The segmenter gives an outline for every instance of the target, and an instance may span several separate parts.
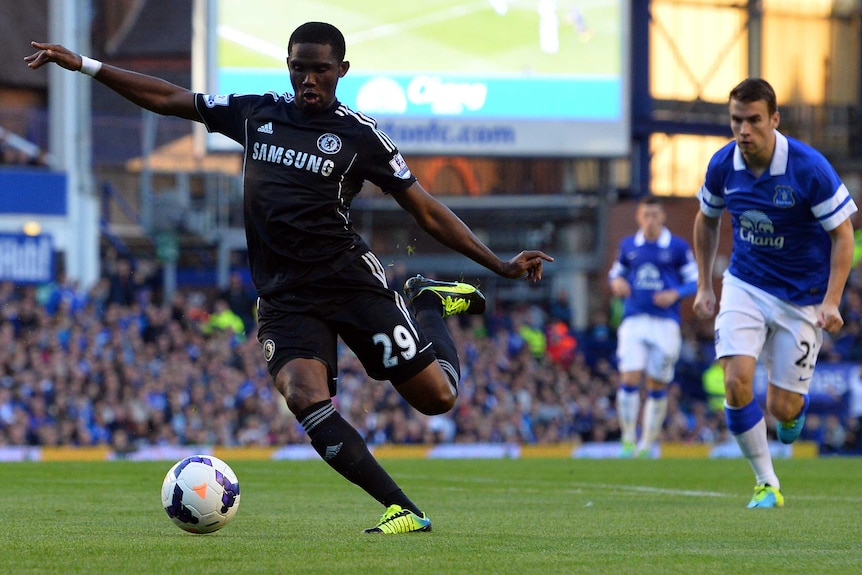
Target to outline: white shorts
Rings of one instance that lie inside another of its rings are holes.
[[[618,342],[617,351],[618,369],[620,373],[636,371],[644,371],[647,376],[662,383],[669,383],[673,380],[676,363],[679,357],[681,345],[680,325],[674,320],[642,314],[625,318],[620,325],[617,332]]]
[[[750,356],[762,361],[767,371],[768,381],[777,387],[802,394],[807,393],[822,341],[822,331],[817,325],[817,305],[800,306],[789,303],[726,273],[723,282],[720,310],[715,322],[716,353],[718,358],[736,355]]]

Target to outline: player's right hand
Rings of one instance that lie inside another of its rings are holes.
[[[53,62],[68,70],[77,71],[81,69],[82,61],[81,56],[71,51],[60,45],[36,42],[31,42],[31,46],[37,49],[37,52],[23,59],[31,69],[37,69],[48,63]]]
[[[615,277],[610,284],[612,295],[626,300],[631,294],[631,286],[625,278],[621,277]]]
[[[707,319],[713,317],[715,310],[716,298],[713,290],[709,289],[698,289],[695,298],[693,306],[693,310],[696,316],[700,319]]]

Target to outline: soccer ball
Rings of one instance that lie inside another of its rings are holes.
[[[173,465],[166,475],[162,486],[161,495],[163,507],[173,522],[184,531],[200,534],[215,532],[225,526],[236,514],[240,501],[240,487],[237,477],[227,463],[211,455],[196,455],[184,459]]]

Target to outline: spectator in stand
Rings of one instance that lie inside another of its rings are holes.
[[[846,428],[847,433],[845,443],[845,448],[847,453],[857,455],[862,453],[862,418],[856,415],[854,415],[848,418]]]
[[[585,331],[578,336],[579,346],[584,355],[587,365],[591,368],[595,368],[600,362],[613,360],[617,345],[615,330],[611,329],[607,313],[603,311],[596,311],[591,314],[590,324]]]
[[[136,284],[133,276],[134,272],[132,264],[128,258],[121,257],[116,260],[115,270],[108,276],[109,282],[109,289],[107,299],[107,303],[112,303],[124,306],[130,306],[135,300],[136,295],[135,290]]]
[[[204,327],[204,333],[209,334],[216,330],[228,331],[239,340],[245,339],[245,325],[241,317],[234,312],[229,306],[228,302],[221,298],[215,300],[213,311]]]
[[[724,371],[720,362],[715,361],[702,373],[702,385],[707,398],[708,408],[715,413],[723,413],[724,407],[725,390],[724,379]]]
[[[517,333],[524,342],[535,359],[540,359],[544,357],[547,349],[547,338],[544,331],[545,315],[543,311],[537,305],[529,305],[517,314],[518,319]]]
[[[81,293],[78,288],[77,283],[69,279],[63,269],[57,273],[57,280],[41,286],[37,290],[37,299],[44,307],[48,314],[53,315],[57,312],[61,305],[65,305],[67,310],[71,313],[74,313],[81,309],[86,303],[86,294]]]
[[[564,368],[568,368],[574,362],[577,346],[577,340],[570,332],[566,323],[560,320],[555,320],[547,327],[547,354],[554,363]]]
[[[828,413],[825,418],[823,437],[821,448],[821,453],[836,454],[844,452],[847,436],[847,432],[838,415],[834,413]]]
[[[828,348],[831,343],[841,357],[851,361],[862,361],[862,293],[855,289],[848,289],[842,298],[841,313],[846,325],[839,334],[824,334],[824,348]]]
[[[560,320],[570,327],[573,325],[573,310],[570,303],[569,292],[564,289],[559,289],[556,293],[549,306],[549,314],[552,319]]]
[[[246,332],[251,331],[254,326],[255,322],[257,299],[253,292],[253,290],[246,286],[240,273],[234,272],[229,275],[229,282],[227,287],[219,293],[219,298],[225,301],[233,312],[242,319]]]

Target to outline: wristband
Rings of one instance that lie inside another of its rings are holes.
[[[81,56],[82,62],[80,72],[91,77],[95,77],[95,76],[102,67],[102,62],[85,56]]]

